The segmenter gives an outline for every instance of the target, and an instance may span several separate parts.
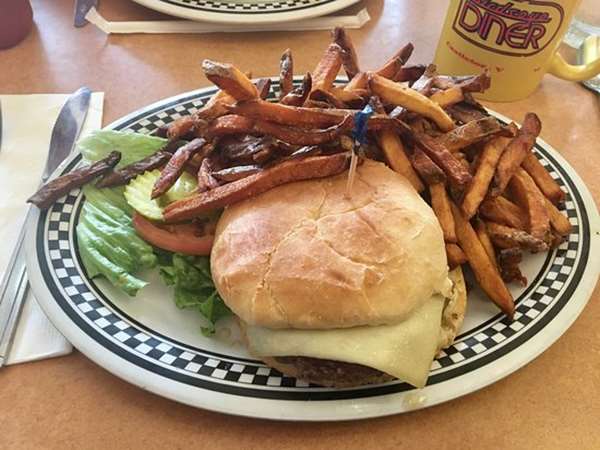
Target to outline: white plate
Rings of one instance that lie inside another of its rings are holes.
[[[194,20],[223,23],[244,24],[258,24],[277,23],[323,16],[347,7],[360,0],[220,0],[133,0],[137,3],[154,10],[170,15]]]
[[[82,268],[76,245],[74,229],[82,207],[80,190],[74,190],[47,211],[36,215],[28,224],[28,274],[37,299],[53,323],[79,350],[112,373],[154,393],[191,405],[221,412],[262,418],[304,420],[340,420],[382,416],[425,407],[456,398],[488,385],[518,369],[544,351],[571,325],[586,303],[595,285],[600,267],[600,222],[594,202],[580,178],[562,157],[545,142],[539,139],[534,151],[568,195],[564,207],[574,229],[568,240],[550,253],[527,256],[522,266],[529,283],[527,288],[512,288],[517,303],[514,321],[510,322],[477,290],[471,291],[465,322],[456,342],[434,361],[427,386],[419,391],[399,381],[372,386],[339,390],[310,386],[281,374],[247,355],[244,349],[225,340],[205,338],[200,333],[201,320],[196,312],[177,310],[169,292],[154,274],[152,283],[135,298],[129,298],[105,282],[89,280]],[[135,112],[112,124],[109,128],[147,133],[183,114],[192,113],[216,91],[211,88],[188,93],[159,102]],[[54,175],[66,173],[81,163],[79,154],[68,159]]]

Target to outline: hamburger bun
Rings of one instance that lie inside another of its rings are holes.
[[[378,162],[367,160],[358,169],[351,197],[345,198],[346,174],[330,178],[286,184],[227,208],[219,221],[211,254],[211,269],[216,288],[226,303],[241,320],[251,325],[273,328],[326,329],[398,323],[435,293],[446,293],[449,288],[447,263],[442,232],[434,213],[405,178]]]

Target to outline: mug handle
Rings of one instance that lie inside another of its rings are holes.
[[[579,65],[574,65],[568,64],[558,52],[554,53],[548,72],[560,78],[571,81],[583,81],[591,79],[600,73],[600,55],[598,54],[597,43],[593,42],[589,47],[593,47],[590,51],[590,55],[585,57],[584,62],[595,57],[595,60],[585,64]]]

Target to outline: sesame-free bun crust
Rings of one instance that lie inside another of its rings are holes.
[[[442,232],[434,214],[405,178],[380,163],[368,160],[359,167],[350,198],[345,197],[347,173],[335,177],[287,184],[226,208],[219,221],[211,254],[211,270],[216,287],[227,305],[246,323],[271,328],[325,329],[397,323],[436,292],[442,292],[447,283],[448,272]]]

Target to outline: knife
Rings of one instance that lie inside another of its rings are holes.
[[[25,227],[22,228],[0,287],[0,367],[2,367],[8,354],[16,326],[28,288],[28,284],[26,272],[24,239]],[[41,182],[44,183],[59,165],[73,150],[87,113],[92,92],[87,87],[82,87],[69,97],[59,113],[52,132],[48,155]],[[25,224],[31,219],[33,213],[30,206],[26,215]]]
[[[79,28],[84,26],[89,22],[86,20],[86,16],[90,9],[97,7],[98,0],[76,0],[75,4],[74,17],[74,26]]]

